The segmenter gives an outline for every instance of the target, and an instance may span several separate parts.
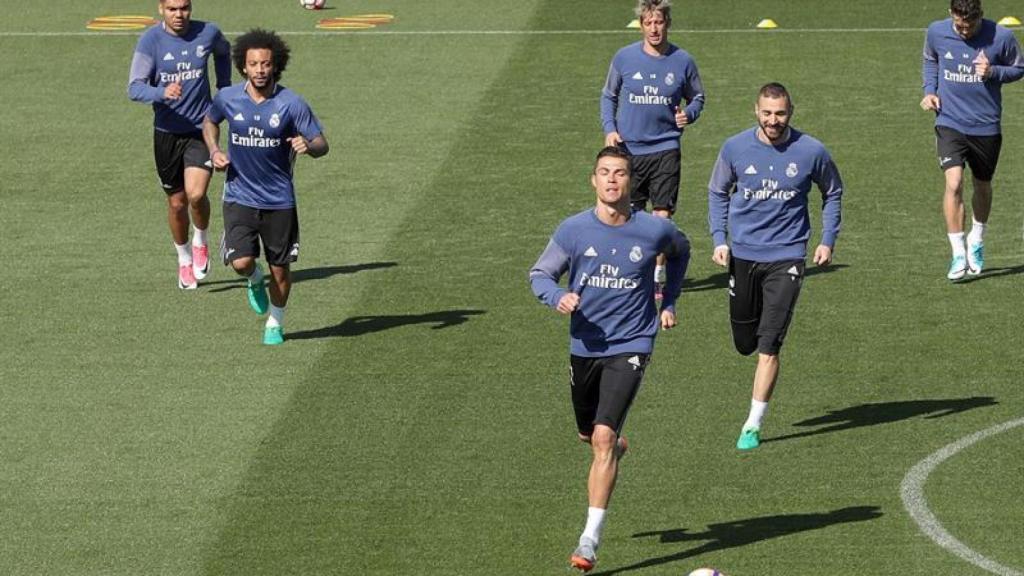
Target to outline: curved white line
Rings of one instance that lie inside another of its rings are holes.
[[[999,576],[1024,576],[1024,573],[991,560],[969,548],[946,531],[935,516],[929,509],[923,493],[923,487],[930,473],[940,464],[964,449],[984,439],[1019,426],[1024,426],[1024,418],[1020,418],[981,431],[963,438],[940,449],[911,468],[901,483],[901,497],[905,508],[924,533],[939,545],[968,562]]]

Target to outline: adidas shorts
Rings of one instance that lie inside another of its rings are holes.
[[[176,134],[154,130],[154,157],[159,179],[162,187],[168,195],[183,191],[185,182],[184,177],[185,169],[193,167],[200,168],[209,172],[213,170],[209,152],[200,132],[181,134]]]
[[[645,155],[630,156],[631,203],[634,210],[644,211],[649,201],[653,209],[666,210],[673,214],[676,209],[680,180],[680,166],[681,156],[679,148]]]
[[[791,322],[804,277],[805,265],[804,260],[791,260],[765,263],[749,261],[734,257],[730,259],[729,270],[730,320],[735,347],[741,354],[748,355],[756,351],[764,354],[777,355],[781,348]]]
[[[1002,139],[1001,135],[985,136],[975,136],[963,134],[955,129],[943,126],[936,126],[936,146],[940,167],[944,171],[952,167],[968,165],[974,178],[981,181],[988,182],[992,180],[997,166],[1000,154]]]
[[[225,232],[224,245],[225,261],[229,262],[242,257],[259,257],[261,243],[265,252],[268,264],[283,267],[298,259],[299,249],[299,227],[296,208],[276,209],[258,209],[226,201],[223,205],[223,216]]]
[[[639,390],[644,373],[650,358],[649,354],[631,354],[603,357],[585,357],[570,355],[570,373],[571,395],[578,431],[581,435],[590,436],[597,424],[605,425],[620,433],[631,405]]]

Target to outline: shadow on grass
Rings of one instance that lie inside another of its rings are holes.
[[[724,271],[712,275],[704,279],[694,281],[688,280],[683,283],[683,292],[693,292],[709,290],[724,289],[728,286],[729,273]],[[849,265],[843,264],[835,264],[824,267],[812,266],[805,268],[805,277],[809,277],[821,274],[835,272],[849,267]]]
[[[775,437],[762,439],[762,443],[805,437],[862,427],[895,422],[919,416],[927,418],[937,418],[977,408],[993,406],[999,404],[993,397],[970,397],[955,399],[902,401],[864,404],[828,412],[828,414],[794,423],[794,426],[802,427],[825,426],[817,429]]]
[[[336,337],[345,337],[358,336],[404,326],[418,324],[436,324],[430,328],[436,330],[458,325],[467,322],[470,316],[485,314],[484,310],[452,310],[415,315],[362,316],[349,318],[338,324],[317,329],[290,333],[286,336],[290,340],[313,339]]]
[[[690,533],[684,528],[636,533],[632,537],[637,538],[656,536],[662,544],[704,541],[703,544],[674,553],[645,560],[622,567],[596,573],[594,576],[608,576],[670,563],[725,549],[740,547],[757,542],[846,523],[873,520],[883,515],[878,506],[853,506],[822,513],[773,515],[708,525],[704,532]]]
[[[293,269],[291,274],[293,284],[311,280],[322,280],[338,275],[347,275],[369,270],[389,268],[397,266],[397,262],[371,262],[359,264],[335,266],[328,266],[300,269]],[[241,277],[236,277],[231,279],[208,282],[203,282],[200,287],[219,286],[208,291],[212,293],[216,293],[245,287],[245,279]],[[229,268],[227,273],[234,273]]]
[[[1004,276],[1015,275],[1024,273],[1024,265],[1017,265],[1019,266],[1011,267],[989,268],[984,270],[980,275],[974,276],[967,276],[963,279],[955,283],[960,284],[967,284],[983,280]]]

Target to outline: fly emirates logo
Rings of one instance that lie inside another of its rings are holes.
[[[581,289],[586,286],[598,288],[628,290],[636,289],[639,285],[638,280],[629,278],[620,277],[620,267],[601,263],[598,275],[591,275],[586,273],[582,273],[579,279],[579,288]]]
[[[629,103],[631,104],[667,106],[671,104],[671,100],[669,96],[664,96],[659,94],[660,89],[657,86],[643,85],[643,94],[629,93]]]
[[[256,127],[249,127],[247,136],[231,132],[231,141],[233,145],[260,148],[278,148],[281,144],[281,138],[273,138],[265,137],[263,129]]]
[[[193,69],[192,62],[176,62],[176,72],[160,72],[160,84],[180,83],[186,81],[202,79],[205,70],[201,67]]]
[[[771,178],[763,178],[761,181],[761,188],[757,189],[753,189],[745,187],[743,189],[743,196],[744,200],[779,200],[788,201],[798,194],[796,190],[786,189],[779,190],[779,181]]]
[[[975,73],[976,68],[972,65],[962,64],[958,64],[956,70],[943,69],[944,79],[947,81],[962,83],[979,83],[983,82],[981,75]]]

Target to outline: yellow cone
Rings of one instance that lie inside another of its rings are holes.
[[[778,28],[778,24],[774,20],[770,19],[762,19],[756,26],[757,28],[762,29],[773,29]]]
[[[641,28],[641,24],[638,18],[628,23],[626,27],[628,29],[639,29]]]
[[[1011,16],[1007,16],[998,21],[998,24],[1006,27],[1021,26],[1022,24],[1021,20],[1015,17]]]

